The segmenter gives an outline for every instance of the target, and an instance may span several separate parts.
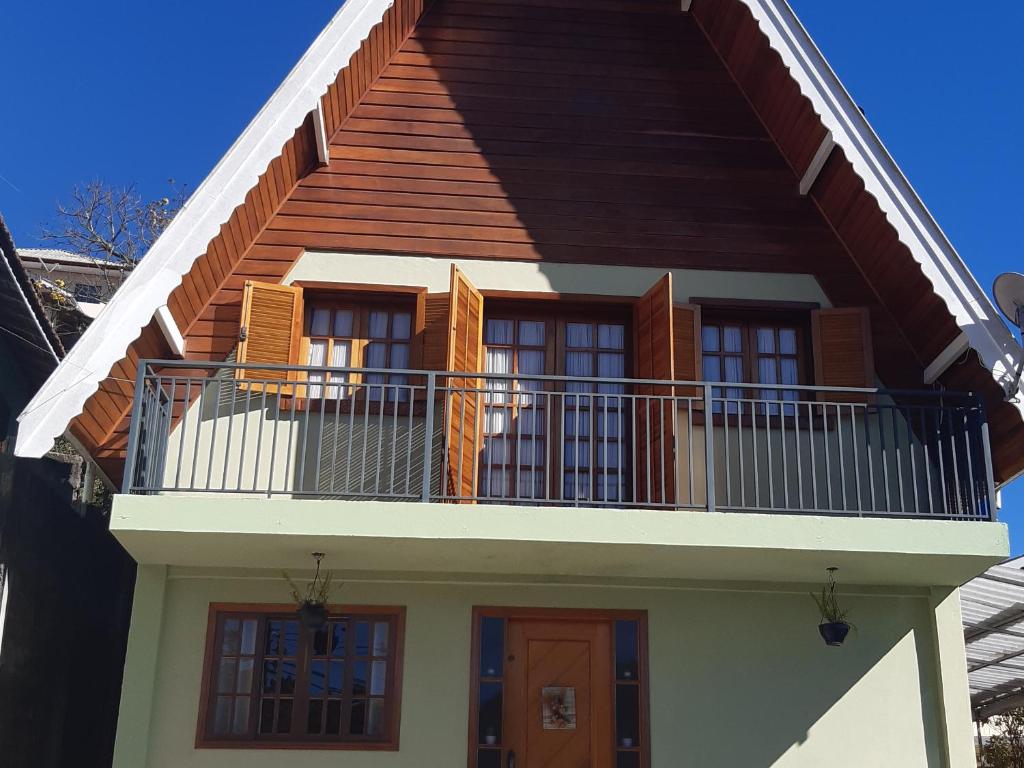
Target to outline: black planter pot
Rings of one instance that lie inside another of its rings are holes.
[[[323,604],[311,602],[303,602],[299,607],[298,611],[301,623],[306,628],[312,631],[320,630],[326,625],[327,619],[327,609]]]
[[[830,622],[819,624],[819,632],[828,646],[841,646],[846,638],[850,630],[850,625],[844,622]]]

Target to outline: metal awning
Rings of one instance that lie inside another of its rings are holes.
[[[1024,706],[1024,556],[996,565],[960,588],[972,710],[977,721],[1015,707]]]

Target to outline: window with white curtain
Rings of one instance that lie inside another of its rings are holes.
[[[354,303],[348,304],[310,303],[307,316],[308,353],[306,363],[312,367],[378,369],[362,376],[366,386],[358,390],[359,396],[378,402],[383,398],[389,401],[408,402],[410,393],[404,387],[408,380],[407,375],[381,372],[390,369],[408,369],[410,365],[412,334],[412,310],[384,305]],[[351,373],[327,371],[321,372],[309,371],[308,396],[312,399],[340,400],[350,398],[357,388],[345,386],[351,379]]]
[[[806,342],[806,330],[801,322],[766,317],[738,318],[721,317],[707,313],[701,328],[703,380],[728,384],[763,384],[778,385],[806,383],[804,346]],[[713,388],[715,396],[726,400],[726,411],[731,414],[754,412],[776,414],[783,410],[789,414],[793,407],[786,404],[800,398],[797,390],[726,386]],[[723,411],[723,402],[716,402],[713,409],[717,414]],[[765,401],[765,405],[753,410],[754,400]]]

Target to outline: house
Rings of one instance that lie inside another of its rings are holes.
[[[6,225],[0,217],[0,365],[5,373],[0,379],[0,693],[0,735],[4,766],[52,767],[111,764],[135,568],[133,561],[107,530],[108,517],[83,499],[91,474],[82,470],[82,457],[66,449],[37,459],[15,457],[16,417],[66,354],[61,340],[50,323]]]
[[[124,491],[114,499],[111,528],[139,564],[118,731],[119,767],[271,765],[428,766],[964,766],[974,758],[958,586],[1008,555],[1006,527],[997,521],[997,490],[1024,470],[1022,404],[1007,397],[1022,353],[988,299],[783,0],[554,0],[348,0],[21,415],[18,454],[36,456],[68,432]],[[824,645],[813,600],[832,568],[857,631],[839,648]],[[318,566],[333,572],[326,623],[300,621],[285,573],[302,591]]]

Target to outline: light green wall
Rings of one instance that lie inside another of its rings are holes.
[[[151,722],[149,768],[216,766],[316,766],[450,768],[466,765],[470,614],[473,604],[647,609],[649,613],[653,768],[685,766],[791,768],[966,765],[961,751],[946,762],[945,732],[969,736],[969,720],[943,725],[944,701],[966,694],[964,677],[950,676],[941,689],[937,681],[936,647],[952,639],[934,636],[935,630],[952,635],[960,631],[954,622],[933,620],[930,591],[864,590],[846,598],[859,629],[842,649],[826,648],[816,632],[817,612],[807,592],[810,585],[771,591],[737,590],[724,583],[700,589],[637,588],[349,581],[334,594],[339,603],[405,604],[408,608],[400,752],[377,753],[316,751],[199,750],[193,749],[208,606],[211,601],[285,601],[289,591],[275,572],[171,571],[167,586]],[[117,768],[141,768],[142,763],[121,761]]]

